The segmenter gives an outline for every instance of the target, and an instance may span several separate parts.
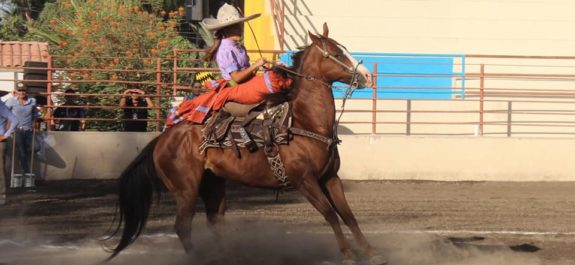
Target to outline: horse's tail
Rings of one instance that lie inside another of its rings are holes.
[[[159,138],[156,136],[128,166],[119,177],[118,205],[119,211],[119,220],[115,231],[112,236],[116,234],[123,227],[121,238],[117,246],[111,250],[112,254],[107,260],[110,260],[135,241],[140,235],[146,224],[153,198],[154,188],[155,186],[159,191],[159,187],[153,184],[158,180],[153,158],[153,152]]]

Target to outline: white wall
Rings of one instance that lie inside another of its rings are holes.
[[[402,179],[454,181],[459,180],[486,181],[575,181],[575,158],[572,154],[575,149],[575,139],[561,139],[466,137],[422,137],[351,135],[341,135],[342,143],[339,147],[342,162],[340,172],[341,178],[358,180],[373,179]],[[45,139],[44,159],[34,167],[36,174],[51,180],[74,179],[112,179],[118,177],[122,171],[157,133],[103,132],[50,132]]]
[[[575,157],[573,153],[575,146],[575,139],[539,139],[472,137],[412,137],[366,136],[347,136],[342,138],[343,142],[340,147],[340,152],[342,163],[340,174],[341,178],[359,180],[372,179],[376,180],[387,179],[392,180],[399,179],[422,180],[455,181],[571,181],[575,180]]]
[[[15,80],[22,80],[23,78],[23,73],[19,72],[4,71],[0,71],[0,90],[10,92],[14,90],[15,86]]]
[[[574,55],[575,36],[572,32],[575,27],[575,1],[565,0],[432,0],[365,0],[359,1],[337,0],[301,0],[297,1],[284,1],[286,5],[286,34],[287,50],[309,43],[306,34],[308,30],[321,33],[322,23],[327,22],[330,28],[330,36],[347,46],[350,51],[430,53],[501,54],[524,55]]]

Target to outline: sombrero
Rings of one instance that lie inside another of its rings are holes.
[[[206,30],[211,31],[216,31],[218,30],[234,24],[241,23],[258,17],[262,14],[256,14],[245,17],[243,17],[235,7],[226,3],[219,9],[217,14],[217,18],[209,18],[203,19],[200,23]]]
[[[215,80],[214,76],[212,72],[202,71],[204,72],[199,72],[195,75],[194,80],[194,81],[198,82],[202,84],[206,82],[207,81],[211,80]]]

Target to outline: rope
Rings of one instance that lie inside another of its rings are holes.
[[[261,59],[262,57],[263,59],[263,55],[262,53],[254,31],[249,21],[244,22],[247,24],[249,28],[256,45],[258,53],[259,53]],[[238,8],[240,7],[236,7],[237,11],[239,12],[241,16],[245,17],[245,16],[241,10]]]

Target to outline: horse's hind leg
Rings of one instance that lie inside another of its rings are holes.
[[[175,192],[175,199],[177,207],[177,212],[175,224],[175,229],[178,236],[185,250],[188,255],[193,250],[193,246],[191,236],[192,224],[192,220],[194,216],[195,212],[195,208],[197,197],[197,189],[195,189]]]
[[[225,212],[226,208],[225,203],[225,185],[226,181],[222,178],[215,175],[210,171],[206,171],[202,180],[200,187],[199,194],[203,201],[204,201],[207,219],[209,223],[214,231],[218,236],[217,224],[222,222]]]
[[[304,181],[302,184],[298,185],[298,188],[308,200],[323,216],[333,229],[340,251],[346,264],[355,264],[355,256],[352,251],[349,243],[344,235],[340,225],[337,213],[326,196],[322,191],[317,181],[311,176],[307,176],[308,181]]]
[[[376,249],[371,246],[362,232],[354,215],[346,200],[341,179],[337,175],[327,180],[325,184],[325,187],[327,191],[327,195],[331,201],[332,204],[344,222],[349,228],[358,244],[370,258],[370,264],[375,265],[386,264],[385,258],[377,254]]]

